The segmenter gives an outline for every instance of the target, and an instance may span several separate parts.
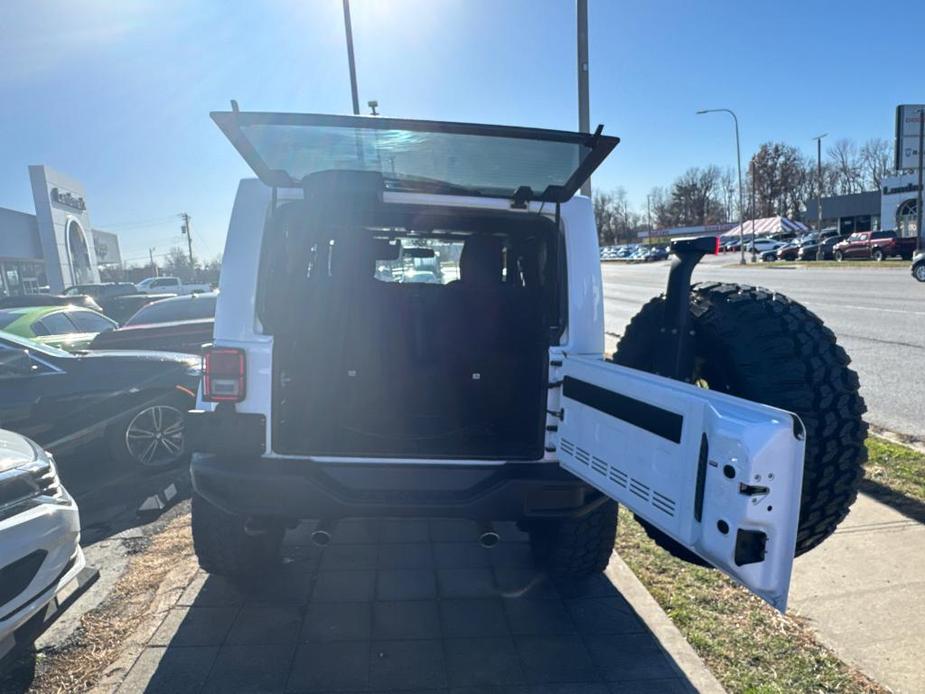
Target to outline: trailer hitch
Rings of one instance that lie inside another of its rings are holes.
[[[688,382],[692,379],[694,363],[694,337],[690,309],[692,272],[704,255],[719,253],[719,237],[700,237],[693,239],[672,242],[670,250],[674,256],[671,262],[667,286],[663,317],[655,362],[655,371],[657,375]]]

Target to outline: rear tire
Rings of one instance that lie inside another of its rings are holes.
[[[716,390],[797,413],[806,428],[806,451],[796,553],[797,557],[827,539],[847,514],[856,497],[867,453],[864,443],[868,427],[861,417],[866,410],[856,373],[848,367],[850,359],[821,320],[803,306],[769,290],[740,285],[712,283],[696,285],[692,291],[691,313],[695,332],[696,372],[691,378]],[[650,301],[629,323],[613,358],[616,363],[652,373],[664,306],[663,296]]]
[[[548,569],[553,575],[574,578],[585,577],[602,572],[608,564],[615,543],[619,505],[609,500],[588,514],[579,518],[556,521],[538,521],[529,528],[530,541],[534,556],[538,563]]]
[[[874,248],[872,252],[872,259],[877,262],[883,261],[885,257],[883,250],[878,248]]]
[[[239,583],[250,584],[256,577],[264,575],[278,563],[284,530],[282,526],[272,528],[260,535],[251,535],[245,532],[244,518],[225,512],[194,492],[192,498],[191,521],[194,548],[201,568],[210,574],[222,576]]]

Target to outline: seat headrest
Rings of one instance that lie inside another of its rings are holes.
[[[503,255],[502,257],[503,244],[501,238],[489,236],[475,235],[466,240],[459,260],[460,280],[465,283],[478,284],[500,284],[502,280]]]

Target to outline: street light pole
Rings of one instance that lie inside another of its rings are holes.
[[[925,244],[923,240],[923,151],[925,143],[925,109],[918,109],[919,121],[918,158],[918,168],[917,217],[917,250],[921,250]]]
[[[648,239],[651,243],[652,232],[651,213],[651,207],[650,203],[651,195],[647,194],[647,217],[648,235]]]
[[[817,143],[817,239],[817,247],[816,260],[820,261],[824,259],[824,255],[821,236],[823,215],[822,214],[822,177],[821,154],[821,140],[828,135],[825,133],[814,138]]]
[[[588,20],[588,5],[587,0],[577,0],[577,51],[579,132],[590,133],[589,88]],[[581,195],[591,196],[591,188],[590,177],[587,177],[581,187]]]
[[[349,4],[349,0],[343,0],[343,8],[346,38],[348,58],[348,64],[351,86],[353,114],[358,116],[360,112],[354,54],[351,19]]]
[[[740,247],[740,264],[746,264],[744,246],[744,208],[741,165],[739,126],[736,114],[731,109],[721,108],[716,109],[705,109],[697,111],[697,115],[716,112],[724,112],[730,114],[734,120],[736,141],[738,182],[739,202],[739,225]]]

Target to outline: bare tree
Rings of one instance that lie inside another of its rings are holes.
[[[843,195],[861,192],[862,186],[861,164],[856,143],[850,139],[842,138],[834,142],[827,150],[827,157],[833,166],[836,177],[836,188],[838,193]]]
[[[880,190],[882,179],[892,171],[892,145],[888,140],[881,138],[870,138],[860,147],[860,160],[863,178],[863,185],[865,190]]]
[[[762,144],[750,161],[748,179],[748,198],[746,202],[750,215],[765,217],[781,215],[790,217],[798,215],[803,206],[802,189],[805,179],[804,158],[797,148],[787,144],[770,142]],[[754,210],[751,206],[754,199]]]

